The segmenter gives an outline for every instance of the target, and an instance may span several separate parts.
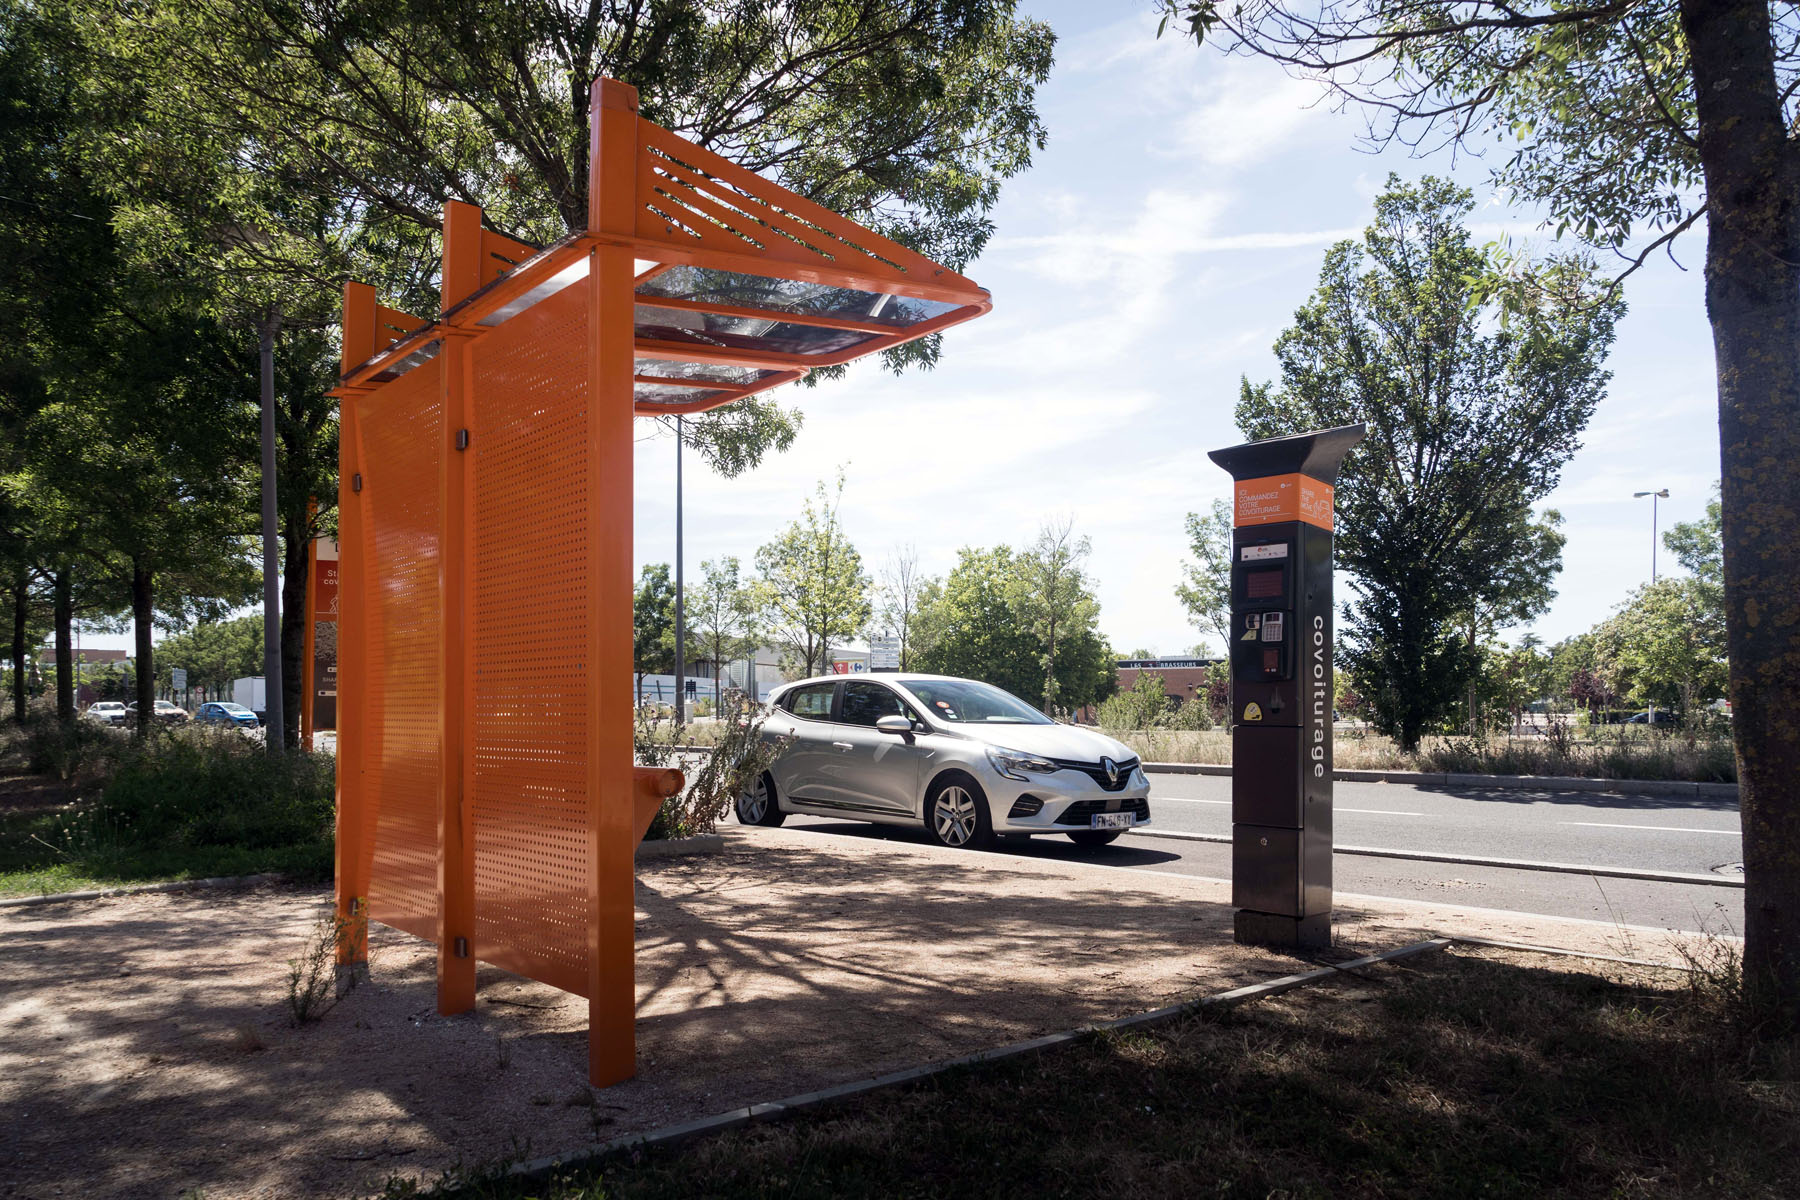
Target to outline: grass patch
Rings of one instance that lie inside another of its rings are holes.
[[[1602,975],[1508,955],[1452,953],[1147,1032],[1094,1037],[1064,1050],[973,1068],[787,1121],[705,1139],[683,1150],[622,1154],[596,1172],[530,1185],[463,1177],[458,1195],[500,1200],[653,1200],[700,1195],[796,1198],[1138,1196],[1310,1197],[1369,1196],[1789,1196],[1800,1194],[1800,1055],[1794,1042],[1754,1042],[1737,1035],[1716,997],[1677,971]],[[426,1194],[410,1183],[393,1182],[388,1198]]]
[[[330,877],[333,866],[334,765],[330,756],[296,753],[278,761],[269,758],[261,745],[230,730],[162,731],[143,744],[122,733],[92,726],[69,731],[59,746],[57,730],[30,725],[0,733],[0,895],[42,894],[157,881],[276,872],[311,881]]]

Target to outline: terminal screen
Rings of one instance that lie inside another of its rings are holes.
[[[1279,568],[1247,572],[1245,581],[1246,597],[1250,599],[1262,599],[1281,596],[1283,589],[1283,571]]]

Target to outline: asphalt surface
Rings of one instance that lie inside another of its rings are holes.
[[[1334,794],[1337,845],[1454,855],[1741,878],[1741,841],[1736,800],[1581,792],[1514,791],[1339,782]],[[1586,874],[1341,854],[1333,859],[1338,908],[1354,907],[1356,896],[1406,899],[1595,921],[1613,925],[1741,935],[1743,892],[1737,888],[1591,876]],[[1127,835],[1112,846],[1084,850],[1057,836],[1000,842],[1000,852],[1077,861],[1131,871],[1162,871],[1220,879],[1230,878],[1229,844],[1155,837],[1149,831]],[[1230,834],[1229,777],[1157,774],[1151,776],[1152,831],[1215,835]],[[924,831],[799,815],[789,817],[787,827],[910,841],[925,841]]]

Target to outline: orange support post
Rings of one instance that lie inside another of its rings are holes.
[[[336,839],[335,844],[336,916],[347,936],[339,939],[337,961],[341,969],[367,963],[367,928],[371,857],[370,835],[372,823],[362,767],[364,717],[364,671],[340,669],[338,706]],[[360,494],[361,461],[357,401],[367,389],[344,387],[337,390],[340,408],[339,522],[340,560],[340,662],[359,665],[366,661],[366,624],[361,599],[365,592],[364,524]],[[345,285],[341,360],[346,374],[375,353],[375,289],[352,281]]]
[[[475,930],[475,848],[471,808],[472,794],[473,656],[472,459],[467,452],[472,413],[472,363],[468,333],[458,330],[445,335],[441,351],[442,449],[439,460],[439,548],[442,595],[442,680],[438,881],[438,1012],[444,1016],[469,1011],[475,1006],[476,985]],[[445,205],[440,307],[447,311],[480,287],[481,209],[452,200]]]
[[[625,248],[596,247],[589,270],[589,415],[591,579],[589,696],[593,722],[589,768],[593,922],[589,934],[589,1076],[595,1087],[622,1081],[635,1075],[634,827],[632,658],[633,568],[633,254]],[[590,147],[590,231],[631,232],[638,138],[637,93],[629,85],[605,78],[593,84]]]

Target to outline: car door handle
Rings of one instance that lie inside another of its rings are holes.
[[[832,743],[833,746],[842,750],[849,750],[854,748],[854,744],[849,742],[838,741]]]

